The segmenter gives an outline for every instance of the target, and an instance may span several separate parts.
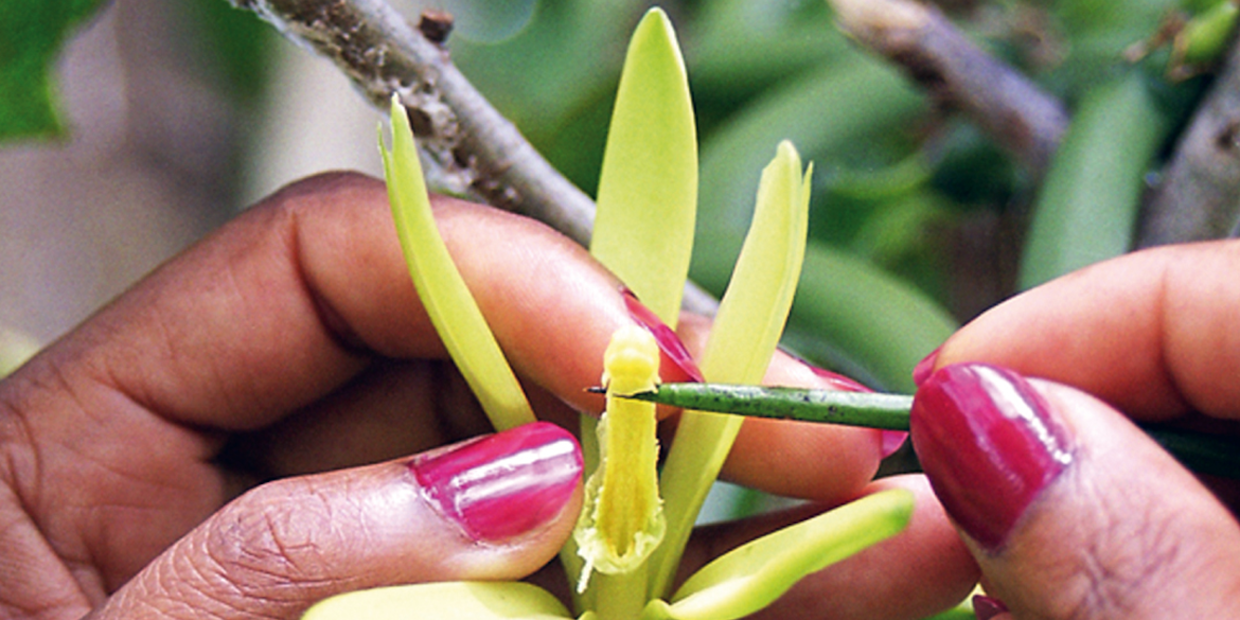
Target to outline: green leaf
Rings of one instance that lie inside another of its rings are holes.
[[[63,124],[57,111],[51,73],[62,45],[74,28],[102,4],[101,0],[0,0],[0,140],[35,137],[54,137],[63,133]]]
[[[389,196],[397,231],[408,266],[420,299],[452,358],[495,427],[502,430],[535,421],[535,417],[513,372],[453,261],[439,233],[432,212],[407,113],[394,95],[391,112],[393,140],[391,152],[381,146]]]
[[[756,612],[772,602],[803,577],[897,534],[907,526],[913,512],[913,495],[905,489],[894,489],[869,496],[753,541],[718,558],[690,577],[671,599],[668,616],[680,620],[730,620]]]
[[[646,13],[631,39],[621,77],[603,160],[597,199],[597,213],[590,252],[614,273],[663,321],[674,326],[677,319],[692,252],[698,184],[696,129],[684,63],[667,15],[657,8]]]
[[[701,362],[702,373],[709,381],[742,384],[760,382],[782,333],[800,275],[806,242],[811,171],[802,172],[801,161],[794,147],[787,141],[780,143],[774,160],[762,171],[753,221],[710,333]],[[694,521],[743,421],[740,417],[687,411],[683,414],[660,482],[666,499],[668,528],[664,544],[656,553],[650,593],[657,598],[668,589]]]
[[[723,291],[742,243],[756,181],[754,171],[765,162],[765,149],[774,147],[781,138],[791,136],[807,155],[812,153],[824,171],[839,167],[837,163],[890,133],[892,127],[908,126],[925,108],[925,99],[896,70],[859,50],[787,82],[755,101],[716,130],[702,147],[699,231],[691,273],[693,280],[711,291]],[[815,349],[798,348],[798,352],[837,364],[840,359],[856,364],[840,368],[852,375],[881,380],[888,389],[912,390],[908,377],[914,364],[951,334],[954,327],[948,314],[930,299],[869,263],[833,250],[817,252],[810,248],[789,329],[798,328],[805,337],[798,345],[813,344]]]
[[[317,603],[306,612],[302,620],[407,620],[412,617],[427,620],[550,620],[571,618],[568,611],[553,595],[535,586],[519,582],[445,582],[384,587],[353,592],[336,596]]]
[[[1027,289],[1093,263],[1120,255],[1131,248],[1142,195],[1145,189],[1144,177],[1168,129],[1167,119],[1158,105],[1140,68],[1133,68],[1118,78],[1098,85],[1085,94],[1055,155],[1034,208],[1021,265],[1019,283],[1021,289]]]
[[[811,243],[806,253],[804,273],[784,341],[799,353],[813,359],[828,360],[852,377],[878,383],[890,390],[910,393],[915,389],[910,374],[916,363],[950,336],[958,326],[950,314],[933,300],[917,289],[866,261],[822,244]]]

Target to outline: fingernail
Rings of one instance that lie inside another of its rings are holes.
[[[703,375],[683,343],[672,329],[667,325],[652,311],[640,302],[632,291],[625,287],[620,289],[630,316],[653,334],[661,352],[660,367],[660,377],[663,382],[704,382]]]
[[[886,458],[898,451],[908,437],[908,433],[904,431],[880,430],[881,444],[881,452],[882,458]]]
[[[979,594],[972,597],[972,606],[977,620],[989,620],[998,615],[1009,611],[1005,604],[1001,601],[992,597]]]
[[[1073,460],[1070,434],[1051,414],[1046,401],[1023,377],[1007,369],[981,364],[961,364],[944,367],[927,379],[916,393],[909,422],[915,450],[938,498],[962,529],[985,548],[994,550],[1000,547],[1026,508]]]
[[[912,372],[912,377],[916,386],[920,386],[929,378],[933,371],[939,354],[942,347],[941,345],[916,364]]]
[[[472,539],[486,541],[504,540],[532,530],[557,516],[572,496],[581,478],[583,465],[580,449],[574,437],[563,429],[551,423],[535,422],[463,444],[453,449],[413,461],[410,466],[426,498],[443,514],[460,525]]]

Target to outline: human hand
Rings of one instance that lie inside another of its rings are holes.
[[[1077,272],[1000,304],[957,332],[921,370],[912,416],[912,441],[936,493],[955,521],[982,570],[987,591],[1005,603],[1014,618],[1104,618],[1235,617],[1240,586],[1240,529],[1233,514],[1198,480],[1143,434],[1120,411],[1141,422],[1169,422],[1231,435],[1240,432],[1240,385],[1234,380],[1240,364],[1240,337],[1234,326],[1240,317],[1240,243],[1229,241],[1165,248],[1133,254]],[[1234,510],[1235,487],[1218,480],[1206,479]],[[978,617],[1007,618],[1000,607],[987,604]]]
[[[539,513],[514,515],[498,500],[455,515],[435,495],[468,463],[481,465],[532,446],[564,445],[565,435],[545,425],[502,434],[450,451],[438,446],[487,431],[487,424],[448,361],[412,287],[393,231],[383,184],[354,175],[327,175],[292,185],[161,268],[0,384],[0,618],[152,617],[291,618],[325,596],[357,588],[424,581],[523,578],[551,558],[570,533],[580,499],[574,448],[535,459],[560,468],[530,476],[520,488],[526,495],[542,491]],[[602,351],[613,331],[630,320],[615,279],[569,241],[530,220],[454,200],[434,200],[444,238],[541,417],[573,429],[577,410],[598,410],[602,400],[583,391],[600,377]],[[836,504],[864,493],[882,452],[878,433],[869,430],[747,422],[725,472],[733,478],[764,489]],[[917,516],[904,546],[877,549],[867,562],[908,567],[897,550],[959,547],[951,530]],[[712,530],[689,550],[687,564],[699,563],[792,515]],[[962,548],[960,569],[929,594],[911,597],[913,608],[938,606],[973,577]],[[825,385],[809,367],[781,354],[772,365],[771,378],[790,384]],[[888,600],[887,591],[821,578],[819,591],[849,587],[849,598]],[[689,318],[683,333],[692,340],[706,322]],[[891,582],[875,572],[868,581]]]

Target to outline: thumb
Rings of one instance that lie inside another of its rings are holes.
[[[344,591],[387,585],[429,581],[521,579],[551,559],[569,536],[580,507],[581,452],[571,434],[549,423],[535,423],[399,461],[305,477],[280,480],[256,488],[232,502],[173,545],[110,598],[95,616],[103,618],[296,618],[316,601]]]
[[[1027,380],[1010,370],[979,364],[946,366],[923,383],[915,398],[911,423],[912,442],[935,492],[955,522],[981,568],[988,593],[1005,602],[1014,618],[1107,618],[1232,617],[1240,585],[1240,529],[1231,515],[1199,482],[1119,413],[1096,399],[1060,384]]]

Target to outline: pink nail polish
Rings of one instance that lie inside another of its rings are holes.
[[[981,545],[992,550],[1000,547],[1027,507],[1073,460],[1070,433],[1052,416],[1045,400],[1026,380],[1015,372],[985,364],[958,364],[942,368],[927,379],[917,391],[912,408],[910,424],[914,448],[938,498],[960,527]]]
[[[881,444],[881,452],[882,458],[886,458],[890,456],[900,449],[908,437],[908,433],[904,431],[880,430]]]
[[[661,352],[660,367],[660,377],[662,382],[704,382],[704,378],[699,368],[676,333],[648,308],[641,303],[633,292],[626,287],[621,290],[628,312],[633,319],[652,333]]]
[[[940,346],[934,350],[919,362],[915,366],[912,372],[912,377],[914,381],[915,385],[919,386],[926,381],[933,372],[937,359],[942,347]]]
[[[998,615],[1009,611],[1005,604],[1001,601],[992,597],[979,594],[972,597],[973,610],[977,620],[989,620]]]
[[[426,498],[443,514],[455,521],[475,540],[496,541],[507,539],[529,531],[557,516],[572,496],[581,478],[583,465],[580,449],[574,436],[552,423],[536,422],[459,445],[453,449],[413,461],[410,466]]]

